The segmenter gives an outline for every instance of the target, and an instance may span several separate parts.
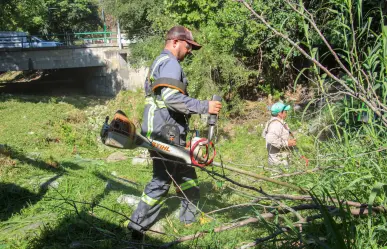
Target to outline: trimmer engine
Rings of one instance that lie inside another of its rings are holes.
[[[135,126],[122,111],[118,110],[115,114],[110,124],[108,122],[110,117],[106,117],[105,123],[103,125],[100,133],[102,142],[106,145],[111,147],[123,149],[133,149],[137,147],[140,147],[155,151],[182,159],[188,164],[192,164],[200,167],[204,167],[211,164],[216,154],[214,144],[206,138],[198,138],[193,140],[191,145],[187,148],[180,146],[176,143],[175,139],[180,139],[178,133],[173,131],[178,129],[177,127],[171,126],[166,127],[164,138],[168,140],[168,142],[159,141],[154,139],[150,139],[136,132]],[[213,127],[210,132],[210,138],[212,137],[213,131]],[[214,122],[211,123],[212,127],[216,122],[216,118]]]
[[[110,124],[108,124],[109,117],[107,117],[103,126],[101,130],[101,136],[102,142],[106,145],[117,148],[128,149],[132,149],[136,148],[136,130],[135,126],[121,110],[118,110],[115,114]]]

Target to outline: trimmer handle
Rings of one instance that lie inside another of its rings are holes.
[[[101,129],[100,134],[101,139],[104,144],[105,142],[109,128],[110,127],[108,122],[109,120],[109,116],[106,116],[105,121]]]
[[[207,141],[208,143],[212,141],[212,139],[214,132],[214,128],[217,121],[217,114],[210,114],[209,118],[208,119],[208,126],[209,124],[208,132],[208,136]],[[214,101],[218,101],[220,102],[222,100],[220,96],[214,95],[213,94],[212,100]]]
[[[210,114],[209,118],[208,119],[208,125],[213,126],[216,124],[217,120],[217,114]],[[221,97],[217,95],[213,95],[212,99],[213,101],[217,101],[221,102],[222,100],[222,98]]]

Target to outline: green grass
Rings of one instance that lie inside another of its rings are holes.
[[[146,183],[151,179],[152,170],[150,165],[133,165],[130,157],[145,154],[143,149],[120,151],[130,158],[124,161],[107,163],[106,158],[116,150],[102,145],[99,139],[99,129],[106,116],[114,114],[115,110],[122,109],[138,125],[141,121],[143,93],[123,92],[113,99],[77,96],[69,97],[44,97],[0,95],[0,112],[2,119],[0,128],[1,146],[0,169],[0,248],[129,248],[130,237],[125,228],[124,223],[133,211],[133,207],[118,203],[117,199],[124,194],[140,196]],[[216,161],[222,160],[225,164],[268,176],[273,173],[262,168],[267,168],[265,143],[261,135],[264,117],[258,119],[230,120],[225,118],[220,121],[217,142],[218,153]],[[164,211],[162,222],[168,236],[151,236],[145,243],[158,244],[166,243],[177,237],[207,230],[248,217],[255,217],[267,210],[260,206],[248,206],[229,209],[211,215],[214,219],[204,224],[197,223],[189,227],[183,226],[174,215],[179,206],[179,202],[172,187]],[[260,194],[234,185],[218,177],[214,179],[208,173],[199,171],[201,190],[200,209],[205,212],[247,202]],[[279,224],[287,223],[278,217],[268,223],[261,222],[219,233],[211,233],[199,240],[189,241],[176,246],[176,248],[234,248],[254,239],[267,236]],[[339,188],[349,184],[369,171],[365,170],[353,175],[340,171],[341,177],[331,177],[337,173],[333,171],[281,179],[285,181],[306,188],[322,186],[332,190],[327,184],[336,184]],[[273,194],[298,194],[296,191],[225,170],[225,175],[240,183],[256,187]],[[376,217],[370,220],[375,230],[372,234],[377,242],[384,228],[382,218]],[[312,138],[301,134],[299,136],[308,155],[315,155]],[[325,233],[321,222],[305,229],[320,235]],[[373,183],[364,182],[368,189],[356,195],[366,202]],[[290,171],[304,170],[305,166],[299,158],[294,157],[294,166]],[[293,248],[289,244],[267,243],[266,246],[272,248]],[[383,182],[385,165],[379,165],[380,171],[377,180]],[[340,193],[349,198],[356,189],[349,187],[346,193],[343,189]],[[382,194],[378,193],[375,198],[376,203],[386,202]],[[338,151],[342,150],[341,146],[332,144],[326,147]],[[299,235],[293,233],[281,237],[293,240]],[[345,165],[345,171],[354,170],[349,161]],[[363,226],[359,233],[365,234],[366,223],[360,223],[359,227]],[[352,148],[352,153],[359,153],[362,147]],[[270,201],[264,201],[262,205],[278,205]],[[286,216],[289,221],[296,221],[292,214]],[[296,202],[284,201],[291,206]],[[215,169],[217,173],[222,173],[222,169]],[[376,163],[381,158],[373,157]],[[314,167],[315,163],[311,161],[310,168]],[[370,242],[358,242],[362,245]]]

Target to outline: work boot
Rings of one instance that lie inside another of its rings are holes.
[[[131,238],[134,242],[135,241],[143,242],[144,238],[144,233],[140,231],[139,231],[129,228],[130,231],[131,229]]]
[[[124,226],[128,228],[129,233],[131,233],[132,240],[137,241],[143,242],[145,235],[143,232],[136,230],[129,226],[130,221],[128,220],[124,222]]]

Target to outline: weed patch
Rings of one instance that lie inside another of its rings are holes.
[[[135,206],[124,201],[126,196],[141,197],[145,184],[152,178],[152,166],[146,161],[141,164],[135,163],[132,158],[147,155],[144,149],[121,151],[123,160],[106,160],[117,150],[102,145],[99,139],[99,130],[107,115],[111,115],[118,109],[125,111],[131,119],[141,123],[143,106],[139,100],[144,98],[140,92],[122,92],[114,99],[105,101],[103,106],[98,99],[65,102],[46,97],[41,102],[35,97],[21,96],[1,97],[0,109],[4,118],[0,126],[2,142],[0,149],[0,211],[0,244],[6,248],[121,248],[134,247],[125,225]],[[297,191],[286,187],[220,168],[207,168],[208,172],[197,170],[200,181],[201,198],[198,206],[202,213],[198,223],[186,228],[178,219],[180,200],[172,186],[157,226],[164,228],[166,235],[149,234],[146,243],[156,245],[165,244],[179,237],[202,232],[206,236],[174,246],[174,248],[236,248],[255,238],[262,238],[278,231],[279,227],[287,226],[290,230],[282,231],[278,236],[278,241],[265,244],[269,248],[292,248],[299,243],[318,247],[325,243],[333,246],[334,236],[321,241],[317,239],[333,233],[343,233],[340,242],[352,240],[361,248],[370,248],[376,245],[383,245],[384,217],[379,215],[371,216],[367,219],[329,216],[334,205],[340,212],[348,212],[348,207],[332,203],[332,198],[349,200],[367,204],[371,199],[373,206],[386,205],[385,190],[381,183],[386,182],[384,142],[380,141],[378,135],[368,136],[364,127],[364,139],[348,139],[347,144],[334,141],[321,142],[308,135],[304,123],[299,121],[298,114],[293,113],[288,123],[298,131],[299,152],[293,153],[292,168],[285,174],[296,174],[290,177],[284,176],[267,166],[267,153],[262,135],[263,123],[267,120],[266,103],[255,104],[250,102],[243,119],[220,118],[216,141],[218,154],[216,160],[233,167],[275,179],[313,191],[321,206],[329,206],[327,210],[317,209],[302,212],[304,216],[323,215],[322,219],[306,224],[301,233],[297,224],[298,218],[291,212],[281,215],[281,208],[300,205],[299,201],[291,199],[273,200],[259,192],[245,187],[250,186],[273,196],[300,196]],[[219,227],[261,217],[271,212],[275,215],[272,219],[214,233]],[[299,155],[305,155],[311,160],[307,167]],[[234,184],[221,176],[228,177],[240,185]],[[206,131],[204,125],[200,127],[202,136]],[[96,105],[85,106],[86,101]]]

